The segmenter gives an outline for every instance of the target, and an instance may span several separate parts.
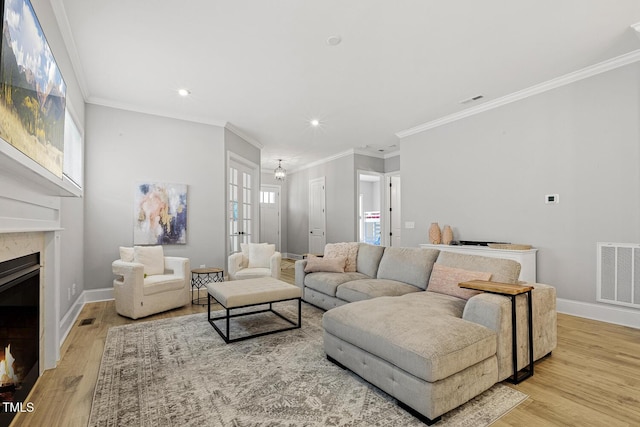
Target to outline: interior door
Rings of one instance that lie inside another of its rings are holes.
[[[262,185],[260,193],[260,242],[276,244],[276,251],[280,251],[281,240],[280,227],[281,229],[280,212],[280,186],[272,185]]]
[[[325,204],[325,177],[309,180],[309,253],[320,254],[324,253],[324,248],[326,244],[326,227]]]
[[[253,195],[254,170],[250,167],[234,160],[230,160],[228,174],[228,209],[229,254],[240,251],[240,243],[246,243],[253,242],[254,228],[254,218],[255,214],[254,210]]]

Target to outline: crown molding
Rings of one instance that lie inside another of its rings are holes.
[[[307,169],[327,163],[338,159],[347,156],[356,154],[354,149],[351,149],[344,151],[328,157],[321,159],[295,169],[290,170],[288,173],[295,173]]]
[[[71,64],[82,95],[86,102],[89,93],[84,71],[73,36],[67,14],[62,0],[51,0],[51,4],[55,18],[57,23],[66,49],[70,59]]]
[[[252,145],[257,148],[261,150],[265,147],[263,144],[251,137],[229,122],[226,122],[224,125],[225,128]]]
[[[413,135],[450,123],[487,111],[533,96],[615,69],[640,61],[640,49],[630,52],[568,74],[559,77],[514,93],[489,101],[477,106],[404,130],[397,132],[396,136],[401,139]]]
[[[179,115],[168,113],[165,111],[142,108],[129,104],[118,102],[112,100],[96,97],[90,97],[86,102],[89,104],[96,105],[123,110],[162,117],[185,121],[221,127],[223,128],[226,126],[226,122],[222,122],[203,117],[195,117],[191,115]]]

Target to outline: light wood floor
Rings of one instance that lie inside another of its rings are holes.
[[[558,346],[551,356],[537,363],[534,376],[513,387],[529,395],[527,400],[497,422],[494,426],[640,426],[640,330],[559,314],[558,319]],[[36,384],[28,400],[34,403],[36,412],[18,415],[11,426],[86,426],[108,327],[135,322],[115,314],[114,301],[87,303],[61,349],[61,359],[56,369],[46,371]],[[185,315],[206,311],[206,307],[189,306],[146,318],[137,322]],[[293,284],[293,269],[285,269],[282,279]],[[96,318],[92,325],[78,326],[79,321],[86,318]]]

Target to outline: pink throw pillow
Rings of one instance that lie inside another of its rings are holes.
[[[358,249],[359,246],[357,242],[344,242],[340,243],[334,243],[326,244],[324,252],[324,258],[346,258],[345,272],[355,272],[356,268]]]
[[[479,272],[444,266],[436,263],[433,268],[427,289],[429,291],[445,294],[467,300],[473,296],[482,293],[479,291],[466,289],[458,287],[458,283],[473,280],[490,280],[492,273],[488,272]]]

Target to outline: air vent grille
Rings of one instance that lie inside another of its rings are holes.
[[[597,288],[597,301],[620,305],[629,307],[640,308],[640,244],[608,243],[598,243]]]

